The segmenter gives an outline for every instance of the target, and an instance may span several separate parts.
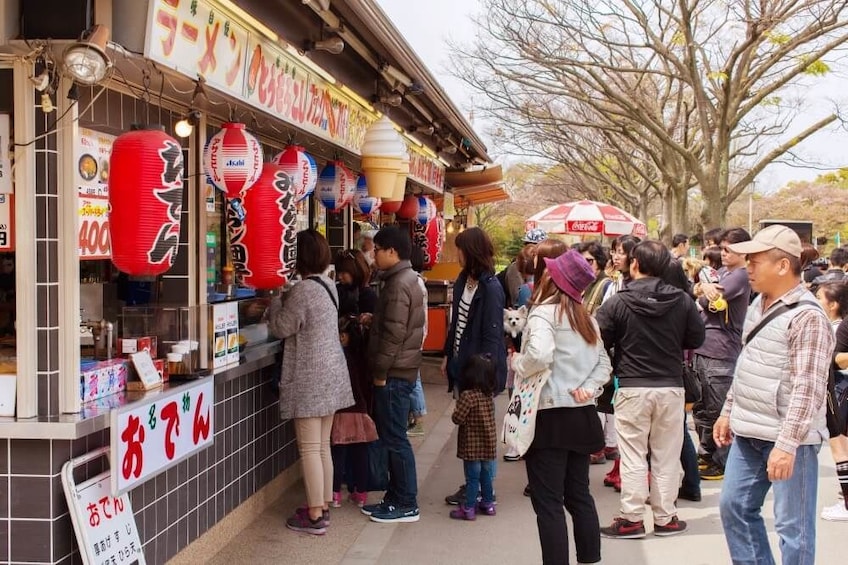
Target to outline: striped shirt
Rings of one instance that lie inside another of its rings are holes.
[[[460,300],[458,309],[454,345],[454,355],[458,354],[462,335],[467,325],[470,306],[477,289],[476,283],[471,289],[466,285]]]

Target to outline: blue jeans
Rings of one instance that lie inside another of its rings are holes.
[[[684,473],[681,489],[686,493],[692,495],[696,495],[701,493],[700,480],[696,450],[687,426],[687,414],[684,413],[684,430],[683,445],[681,455],[681,463]]]
[[[374,413],[377,432],[388,452],[389,484],[384,497],[385,501],[401,508],[417,507],[417,480],[414,454],[407,436],[408,418],[410,410],[413,383],[405,379],[389,376],[384,387],[374,387]]]
[[[427,414],[426,403],[420,375],[420,371],[412,390],[411,401],[411,414],[416,418],[423,416]]]
[[[466,508],[475,508],[477,499],[477,493],[481,492],[483,503],[489,503],[493,502],[494,493],[493,484],[495,464],[493,460],[486,461],[464,461],[464,469],[466,484]]]
[[[802,445],[797,448],[793,472],[789,480],[769,482],[766,467],[768,458],[774,446],[773,442],[735,436],[729,452],[720,499],[720,516],[733,563],[737,565],[774,565],[775,561],[770,548],[764,521],[761,515],[761,508],[769,488],[773,488],[775,523],[783,565],[813,565],[815,561],[815,544],[818,462],[817,458],[820,446]]]

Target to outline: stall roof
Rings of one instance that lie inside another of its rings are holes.
[[[503,173],[500,164],[476,170],[464,171],[449,171],[446,175],[446,184],[451,188],[453,193],[460,201],[460,205],[466,203],[474,205],[497,202],[510,199],[503,185]]]

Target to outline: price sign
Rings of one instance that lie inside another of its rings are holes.
[[[80,128],[75,151],[76,165],[75,177],[79,198],[78,212],[79,224],[79,257],[84,260],[107,259],[111,257],[108,217],[108,193],[109,159],[115,137],[85,128]]]
[[[14,194],[0,194],[0,251],[15,251],[14,228]]]
[[[213,444],[214,438],[213,422],[214,396],[214,384],[212,376],[192,384],[178,387],[166,393],[154,395],[150,398],[131,404],[111,412],[112,486],[115,494],[122,494],[173,466],[192,454]]]
[[[73,468],[100,457],[108,454],[108,448],[98,450],[71,460],[64,464],[62,471],[62,482],[81,556],[84,563],[96,565],[142,565],[146,563],[131,505],[128,495],[116,497],[111,494],[111,478],[108,471],[78,485],[74,483]]]

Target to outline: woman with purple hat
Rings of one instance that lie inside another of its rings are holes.
[[[521,353],[514,356],[513,367],[519,375],[531,375],[547,368],[551,370],[551,375],[541,392],[533,442],[525,457],[533,507],[536,514],[544,564],[569,563],[568,536],[563,504],[572,517],[577,558],[580,563],[600,562],[600,526],[595,504],[589,489],[589,455],[604,447],[604,437],[595,406],[595,399],[609,378],[611,367],[596,323],[582,305],[582,291],[595,280],[594,272],[580,253],[571,250],[553,259],[544,258],[546,269],[535,285]]]

